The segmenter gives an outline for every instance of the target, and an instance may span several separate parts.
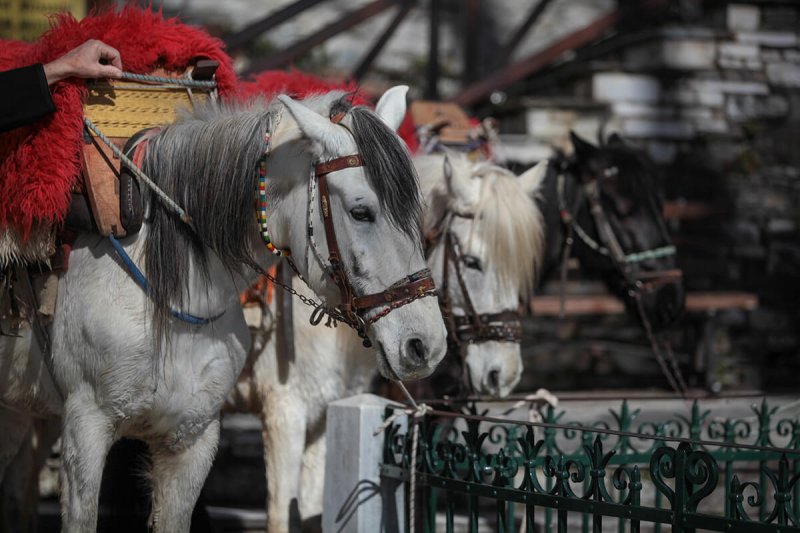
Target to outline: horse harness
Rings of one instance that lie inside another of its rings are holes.
[[[366,333],[367,327],[394,310],[419,299],[438,294],[429,269],[425,268],[407,276],[396,282],[383,291],[361,296],[357,296],[342,262],[342,256],[336,236],[328,185],[328,175],[337,171],[365,166],[365,162],[361,154],[351,154],[315,164],[313,177],[319,189],[319,201],[328,252],[327,265],[321,261],[340,293],[340,303],[335,309],[327,309],[319,304],[313,304],[315,308],[310,320],[313,325],[319,324],[326,313],[336,321],[342,321],[356,331],[365,347],[371,347],[372,344]],[[332,122],[349,130],[341,121],[347,113],[339,112],[330,117]],[[313,228],[310,221],[308,231],[310,244],[317,257],[321,257],[313,239]],[[274,283],[293,294],[300,296],[288,285],[271,278]],[[385,308],[369,318],[364,317],[369,310],[385,306]],[[299,276],[299,271],[291,260],[290,256],[286,256],[289,263]],[[309,202],[313,205],[313,194],[309,194]],[[308,299],[300,298],[305,304]]]
[[[557,179],[557,191],[559,215],[566,229],[561,271],[562,288],[565,280],[567,259],[569,258],[575,235],[593,251],[610,259],[615,268],[625,281],[625,287],[630,297],[638,298],[642,292],[650,291],[661,285],[680,280],[683,273],[678,269],[647,271],[634,271],[633,265],[651,259],[673,256],[677,252],[674,245],[667,245],[634,253],[626,254],[612,228],[600,198],[600,191],[597,176],[592,176],[581,185],[573,207],[567,205],[565,189],[565,170],[560,170]],[[579,224],[576,216],[584,199],[588,201],[590,213],[594,222],[601,244],[592,238]],[[613,167],[605,172],[617,171]],[[668,237],[664,231],[664,239],[668,242]]]
[[[450,228],[453,216],[471,219],[474,215],[450,213],[445,216],[442,231],[429,235],[426,242],[428,252],[443,239],[444,253],[442,276],[439,297],[440,307],[447,326],[449,347],[457,352],[462,358],[466,356],[466,345],[490,341],[522,343],[522,328],[518,310],[507,310],[495,313],[478,313],[475,307],[464,279],[462,265],[464,257],[457,239]],[[467,313],[463,315],[454,315],[452,301],[449,295],[450,273],[449,264],[452,264]]]
[[[597,175],[591,176],[582,183],[572,209],[568,207],[565,194],[566,170],[561,168],[557,177],[557,194],[559,214],[566,229],[561,266],[561,311],[559,315],[564,316],[567,261],[570,256],[575,234],[593,251],[610,259],[618,273],[622,276],[628,296],[635,302],[637,312],[663,372],[674,390],[683,396],[687,389],[686,385],[673,354],[667,343],[667,352],[672,371],[668,369],[642,302],[642,296],[663,285],[681,280],[683,272],[679,269],[647,271],[634,271],[633,265],[651,259],[674,256],[676,252],[675,246],[671,244],[638,252],[626,254],[612,228],[600,198],[600,189]],[[590,213],[595,224],[600,243],[594,240],[579,224],[576,216],[584,199],[588,201]],[[669,243],[669,238],[663,226],[659,225],[665,241]],[[618,172],[617,167],[610,167],[604,171],[610,174]]]

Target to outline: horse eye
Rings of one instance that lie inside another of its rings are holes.
[[[356,207],[351,209],[350,213],[353,218],[358,221],[369,222],[374,222],[375,220],[374,216],[370,209],[366,207]]]
[[[465,255],[462,260],[467,268],[474,269],[482,272],[482,268],[481,261],[477,257],[469,255]]]

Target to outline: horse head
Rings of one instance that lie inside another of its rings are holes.
[[[445,155],[423,156],[415,159],[418,170],[431,190],[426,196],[430,208],[425,213],[425,226],[428,243],[428,263],[434,274],[447,317],[451,350],[457,354],[451,363],[462,366],[463,379],[472,393],[507,396],[520,380],[523,367],[521,356],[521,325],[518,312],[521,299],[526,297],[533,285],[534,271],[531,267],[540,261],[544,237],[542,217],[533,199],[545,174],[546,163],[535,167],[519,177],[501,167],[485,162],[474,163],[458,152]]]
[[[681,271],[676,268],[675,251],[668,234],[662,213],[662,202],[652,166],[644,155],[627,146],[617,135],[611,135],[606,145],[597,147],[573,134],[574,158],[570,160],[563,158],[558,161],[558,201],[561,218],[573,240],[575,253],[586,268],[601,273],[611,290],[625,301],[628,308],[649,330],[658,331],[673,323],[683,310],[685,296]]]
[[[395,87],[384,94],[374,112],[366,107],[350,105],[344,93],[330,93],[298,102],[287,96],[278,97],[286,114],[275,125],[266,164],[266,199],[271,206],[267,220],[275,248],[291,250],[291,261],[312,289],[339,312],[339,316],[362,330],[377,351],[378,370],[389,379],[414,379],[429,376],[445,353],[445,330],[436,299],[424,297],[435,293],[420,245],[421,198],[417,176],[407,152],[395,131],[405,114],[406,87]]]

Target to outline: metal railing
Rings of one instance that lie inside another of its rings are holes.
[[[625,400],[606,422],[564,422],[566,411],[549,406],[537,411],[540,422],[489,417],[473,402],[462,404],[456,412],[435,410],[419,420],[419,440],[414,477],[417,484],[417,530],[426,531],[571,531],[602,531],[615,523],[619,531],[661,530],[667,524],[673,532],[712,531],[729,532],[800,532],[800,419],[795,415],[783,416],[765,400],[751,407],[754,415],[748,418],[715,417],[695,400],[689,413],[679,413],[667,419],[636,422],[642,416],[641,409],[632,409]],[[381,472],[383,477],[409,481],[411,431],[405,432],[398,423],[387,428]],[[387,417],[396,410],[387,407]]]

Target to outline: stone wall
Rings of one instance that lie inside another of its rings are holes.
[[[547,155],[553,145],[569,150],[568,133],[571,129],[596,142],[599,132],[617,132],[630,142],[646,150],[660,168],[667,198],[677,203],[698,202],[705,208],[706,216],[670,221],[690,290],[744,290],[758,293],[762,308],[737,322],[741,341],[749,347],[751,357],[763,358],[764,384],[788,375],[785,371],[772,374],[769,367],[775,364],[800,366],[797,301],[800,296],[800,58],[800,5],[786,2],[745,2],[717,5],[680,20],[668,20],[651,30],[629,33],[641,36],[633,43],[591,60],[569,72],[565,69],[544,73],[554,82],[509,100],[504,117],[504,154],[525,166]]]

